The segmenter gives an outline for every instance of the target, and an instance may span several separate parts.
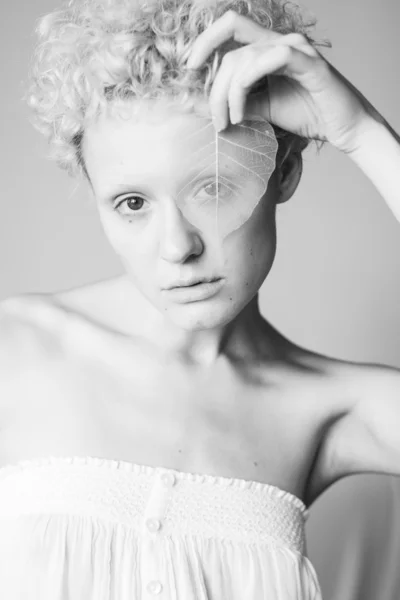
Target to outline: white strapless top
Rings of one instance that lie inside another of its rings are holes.
[[[73,456],[69,457],[47,457],[23,461],[0,468],[0,598],[6,600],[149,600],[155,596],[162,600],[321,600],[322,596],[316,572],[307,555],[304,525],[309,513],[301,499],[275,486],[254,481],[201,474],[196,474],[102,458]]]

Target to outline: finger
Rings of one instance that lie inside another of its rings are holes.
[[[233,37],[235,41],[245,44],[254,43],[263,39],[267,41],[273,42],[279,39],[283,35],[271,30],[267,29],[246,16],[237,13],[230,10],[218,19],[197,38],[192,48],[190,57],[187,63],[188,68],[198,68],[219,45]]]
[[[318,51],[310,44],[305,36],[299,33],[291,33],[286,35],[282,35],[280,39],[276,40],[275,44],[287,45],[292,46],[300,50],[305,53],[309,56],[314,57],[318,57],[319,55]]]
[[[253,52],[248,53],[247,59],[236,65],[229,82],[226,93],[227,98],[228,110],[230,117],[231,124],[239,123],[244,117],[247,100],[250,94],[251,87],[259,81],[263,76],[252,79],[247,79],[247,84],[244,83],[246,76],[251,69],[254,62],[257,58],[257,54],[253,48]],[[266,97],[266,90],[262,90],[265,103]]]
[[[235,78],[235,84],[247,88],[266,75],[283,75],[291,78],[297,81],[302,85],[310,92],[314,91],[312,88],[314,82],[318,82],[319,77],[315,75],[328,67],[326,62],[323,58],[310,56],[302,51],[290,46],[284,44],[280,44],[269,48],[264,52],[260,53],[247,70],[239,75]]]
[[[211,111],[215,119],[215,123],[218,130],[225,128],[228,122],[228,114],[229,110],[228,101],[228,93],[231,86],[231,81],[235,71],[238,67],[238,64],[243,56],[244,49],[241,48],[230,52],[225,55],[222,60],[213,83],[209,98],[209,103]]]

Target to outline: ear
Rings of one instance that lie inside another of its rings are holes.
[[[298,186],[302,173],[303,167],[302,153],[297,151],[292,151],[285,156],[278,168],[277,176],[278,176],[277,184],[278,194],[277,204],[283,203],[290,199],[296,190]]]

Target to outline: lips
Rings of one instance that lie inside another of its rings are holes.
[[[219,294],[223,287],[225,279],[223,278],[214,278],[211,282],[209,278],[204,278],[202,279],[194,279],[187,281],[186,280],[184,286],[181,281],[177,286],[162,290],[165,300],[170,303],[183,304],[188,304],[205,301]]]
[[[217,281],[221,278],[219,277],[205,277],[201,278],[195,278],[188,280],[179,280],[161,289],[165,290],[169,290],[177,288],[181,288],[194,286],[203,283],[209,283]]]

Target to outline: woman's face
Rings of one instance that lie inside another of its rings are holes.
[[[82,149],[86,168],[92,185],[102,224],[110,243],[121,260],[130,279],[148,300],[172,322],[186,330],[206,329],[223,325],[231,321],[256,294],[272,266],[276,248],[275,210],[278,192],[275,182],[275,174],[270,178],[266,192],[247,221],[223,240],[216,241],[214,229],[200,228],[184,214],[176,200],[185,186],[188,172],[198,172],[196,185],[203,195],[210,190],[210,176],[204,176],[204,185],[201,165],[196,163],[196,154],[193,150],[193,136],[189,134],[199,129],[199,117],[194,113],[177,112],[159,103],[148,113],[143,103],[137,113],[131,112],[122,118],[105,113],[85,131]],[[165,289],[181,281],[195,280],[200,278],[221,279],[209,285],[176,290]],[[223,264],[220,258],[222,248]]]

